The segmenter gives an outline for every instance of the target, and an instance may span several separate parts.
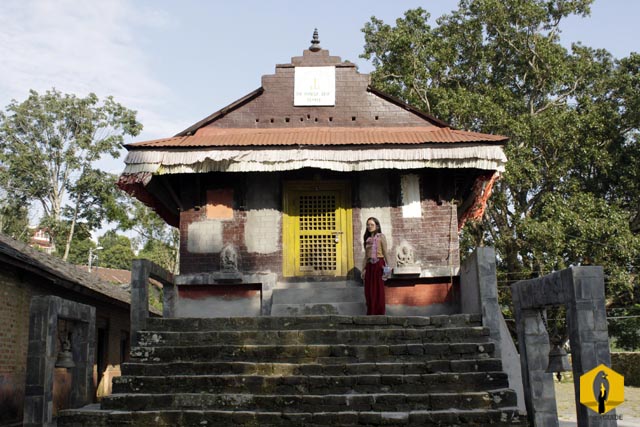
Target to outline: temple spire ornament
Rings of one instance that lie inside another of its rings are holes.
[[[320,45],[319,37],[318,36],[318,31],[316,27],[314,30],[313,37],[311,41],[311,46],[309,47],[309,51],[316,52],[322,49]]]

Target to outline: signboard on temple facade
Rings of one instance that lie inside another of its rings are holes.
[[[335,106],[335,78],[336,70],[334,66],[322,66],[320,67],[296,67],[294,81],[294,106]]]

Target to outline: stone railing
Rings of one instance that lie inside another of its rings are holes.
[[[559,425],[553,379],[553,374],[546,372],[550,347],[549,336],[545,326],[544,311],[547,307],[558,306],[566,306],[568,334],[570,341],[578,426],[617,426],[613,411],[607,413],[608,417],[590,416],[588,408],[580,403],[580,376],[600,365],[611,366],[604,293],[604,276],[602,267],[573,267],[538,278],[516,282],[511,287],[517,331],[526,406],[531,427],[553,427]]]

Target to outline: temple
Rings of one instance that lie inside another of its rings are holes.
[[[169,224],[180,229],[180,270],[175,279],[178,288],[177,317],[200,317],[317,314],[363,314],[365,309],[360,279],[366,218],[378,217],[391,248],[393,275],[386,283],[387,314],[406,315],[452,314],[460,312],[458,232],[467,220],[481,217],[493,184],[506,164],[503,147],[507,137],[454,129],[446,123],[370,86],[370,75],[358,73],[356,65],[321,49],[316,31],[310,47],[289,63],[276,65],[274,74],[262,76],[262,86],[170,138],[127,144],[126,166],[117,185],[156,211]]]

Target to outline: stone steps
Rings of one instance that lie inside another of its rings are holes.
[[[174,375],[154,376],[118,377],[113,379],[113,393],[189,393],[195,390],[208,393],[283,394],[320,394],[393,392],[407,393],[458,392],[492,390],[508,387],[508,376],[502,372],[474,372],[472,373],[444,373],[397,375],[382,375],[376,374],[348,376],[344,375],[334,376],[323,375],[311,376],[287,376],[235,375],[208,375],[186,376]]]
[[[377,329],[392,328],[423,328],[428,329],[465,326],[481,326],[482,320],[480,315],[459,314],[455,315],[442,315],[426,317],[416,316],[345,316],[339,315],[321,316],[315,315],[307,316],[285,317],[272,316],[252,317],[187,318],[148,318],[146,330],[152,331],[156,330],[184,332],[195,331],[238,331],[257,330],[262,331],[277,330],[332,329],[344,329],[365,328],[369,327]]]
[[[318,286],[312,286],[297,288],[273,289],[271,312],[271,316],[294,316],[315,314],[320,315],[362,315],[366,314],[366,304],[363,287],[348,287],[346,285],[330,287]]]
[[[190,410],[124,411],[104,411],[86,410],[64,411],[66,416],[58,419],[58,427],[77,427],[82,426],[107,427],[128,427],[132,426],[145,427],[167,426],[248,427],[316,427],[339,426],[347,427],[400,426],[418,427],[429,426],[448,426],[483,427],[490,426],[502,427],[527,425],[515,408],[492,409],[421,411],[395,411],[391,412],[365,411],[315,412],[296,413],[252,411]]]
[[[270,314],[276,316],[295,316],[318,315],[361,315],[366,314],[366,303],[362,297],[362,301],[356,302],[336,302],[314,303],[286,304],[272,304]]]
[[[171,373],[178,375],[213,375],[217,374],[272,375],[276,376],[295,375],[343,375],[376,374],[392,375],[419,374],[442,372],[479,372],[502,371],[502,364],[500,359],[481,359],[443,360],[408,362],[364,363],[338,363],[332,364],[310,363],[269,363],[226,361],[228,362],[190,362],[148,363],[130,362],[122,365],[122,375],[129,376],[159,376]]]
[[[277,330],[181,332],[148,330],[139,333],[139,346],[156,346],[160,345],[177,346],[216,344],[220,343],[233,344],[265,344],[277,342],[288,344],[308,344],[321,342],[325,344],[376,344],[399,343],[414,343],[471,342],[482,343],[487,341],[489,334],[489,329],[481,326],[470,326],[468,327],[451,327],[435,329],[414,329],[396,328],[374,329],[336,329]]]
[[[489,358],[494,349],[494,343],[425,343],[380,345],[366,344],[362,345],[350,344],[304,344],[260,345],[256,344],[246,345],[167,346],[155,347],[135,347],[131,349],[131,356],[140,361],[152,363],[157,362],[224,360],[266,362],[276,360],[289,363],[296,362],[300,363],[318,361],[326,363],[361,362],[367,361],[374,362],[449,360],[454,359]]]
[[[430,394],[420,393],[404,394],[400,393],[340,394],[303,395],[299,394],[270,394],[266,395],[193,393],[118,394],[104,399],[102,403],[102,409],[152,410],[171,408],[187,410],[205,410],[210,409],[238,411],[256,410],[265,412],[280,411],[287,413],[322,412],[340,412],[346,409],[358,411],[435,411],[453,408],[464,409],[497,409],[516,405],[517,399],[514,391],[507,389],[491,391],[454,393],[435,392]]]
[[[421,426],[440,425],[487,426],[527,425],[517,412],[515,394],[510,388],[500,360],[493,357],[494,347],[478,315],[416,317],[331,315],[321,316],[186,319],[149,319],[145,330],[139,333],[137,345],[131,349],[131,361],[122,365],[123,376],[113,380],[113,395],[102,398],[102,409],[65,411],[57,420],[60,427],[83,426],[304,426]]]

